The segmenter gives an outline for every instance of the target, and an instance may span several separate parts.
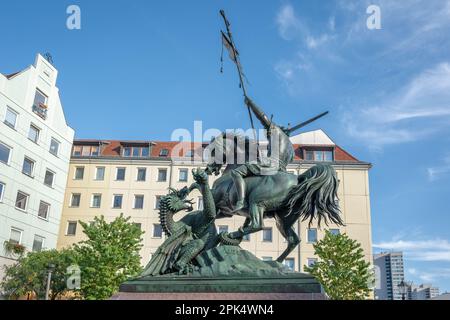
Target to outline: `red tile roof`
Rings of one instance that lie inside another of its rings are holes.
[[[206,146],[209,143],[189,142],[165,141],[148,141],[106,140],[78,139],[74,141],[74,145],[82,145],[84,144],[89,145],[98,144],[103,146],[101,149],[101,156],[106,157],[121,157],[121,147],[126,146],[133,146],[131,145],[142,146],[147,145],[151,146],[151,157],[165,159],[163,158],[168,158],[172,155],[172,151],[177,153],[173,156],[180,157],[186,156],[186,152],[189,150],[195,150],[195,154],[202,154],[202,147]],[[294,161],[303,161],[303,148],[309,149],[314,148],[324,149],[325,148],[334,148],[334,157],[335,162],[360,162],[359,160],[338,146],[309,146],[294,144],[295,154]],[[167,149],[169,156],[160,156],[161,149]],[[174,149],[178,145],[179,151]]]

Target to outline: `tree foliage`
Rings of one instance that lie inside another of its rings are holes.
[[[67,268],[75,262],[74,252],[70,249],[58,251],[54,249],[40,252],[30,252],[26,255],[20,257],[15,264],[5,267],[5,274],[0,286],[0,290],[10,299],[15,299],[29,295],[40,299],[44,299],[46,290],[49,265],[54,265],[52,274],[49,299],[53,300],[59,298],[68,291],[66,283],[67,274]]]
[[[326,293],[331,299],[338,300],[359,300],[367,298],[370,292],[370,284],[373,278],[369,263],[364,260],[364,253],[360,244],[355,240],[350,239],[346,234],[341,234],[335,235],[327,231],[325,237],[314,245],[315,253],[320,260],[311,267],[305,266],[305,270],[313,275],[322,285]]]
[[[118,289],[120,284],[129,278],[135,276],[141,271],[140,258],[139,252],[142,247],[142,241],[141,237],[143,232],[132,223],[129,222],[130,218],[124,218],[122,214],[110,223],[106,222],[103,216],[95,218],[93,222],[89,224],[84,222],[80,222],[88,239],[79,243],[74,245],[74,248],[81,271],[81,287],[80,292],[84,299],[109,299]]]

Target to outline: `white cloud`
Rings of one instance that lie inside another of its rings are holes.
[[[405,256],[408,260],[425,261],[446,261],[450,262],[450,243],[448,240],[434,239],[436,240],[414,241],[409,241],[401,240],[382,242],[374,244],[373,243],[373,247],[379,249],[388,250],[403,251]]]
[[[364,141],[369,145],[379,147],[384,145],[408,142],[418,140],[424,137],[448,128],[447,124],[442,124],[442,119],[450,116],[450,65],[447,61],[424,71],[409,81],[407,85],[388,97],[383,101],[378,101],[377,105],[367,107],[349,112],[343,117],[343,121],[349,135],[357,139]],[[420,126],[413,125],[406,120],[422,121]],[[423,124],[425,120],[430,122]]]
[[[306,38],[306,44],[309,49],[314,49],[322,45],[328,41],[329,40],[329,36],[326,34],[322,34],[322,35],[318,37],[308,36]]]
[[[450,269],[448,268],[434,268],[422,271],[415,268],[410,268],[405,271],[407,271],[407,275],[420,279],[421,282],[428,283],[433,283],[437,281],[439,279],[450,279]]]
[[[435,181],[441,178],[450,174],[450,154],[448,154],[444,159],[443,164],[438,166],[432,167],[427,168],[428,177],[430,181]]]
[[[286,40],[291,40],[294,33],[298,32],[301,26],[300,22],[296,16],[293,7],[289,4],[285,4],[287,5],[282,6],[278,13],[276,17],[276,22],[278,26],[278,30],[281,37]]]

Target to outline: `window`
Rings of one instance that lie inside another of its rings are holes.
[[[263,261],[273,261],[273,258],[272,257],[264,256],[262,258]]]
[[[116,181],[124,181],[125,179],[126,168],[120,167],[121,168],[117,168],[116,173]]]
[[[84,176],[84,167],[76,167],[75,170],[75,174],[74,179],[77,180],[83,180]]]
[[[98,156],[99,154],[99,146],[87,146],[75,145],[77,146],[73,146],[72,156]]]
[[[340,234],[340,230],[338,229],[331,229],[329,230],[331,234],[335,235],[339,235]]]
[[[169,150],[167,149],[161,149],[159,155],[160,156],[164,157],[168,156],[169,152]]]
[[[28,134],[28,139],[34,142],[34,143],[38,143],[40,133],[40,129],[39,129],[35,126],[32,124],[31,123]]]
[[[20,244],[22,239],[22,230],[15,228],[11,228],[10,237],[10,243],[16,244]]]
[[[35,235],[33,243],[32,251],[34,252],[38,252],[42,251],[44,243],[45,238],[37,235]]]
[[[119,194],[117,194],[113,196],[113,208],[118,209],[122,208],[122,205],[123,195]]]
[[[138,168],[137,171],[137,181],[145,181],[146,179],[146,168]]]
[[[80,206],[81,194],[77,193],[73,193],[71,197],[71,201],[70,206],[73,207],[78,207]]]
[[[242,241],[250,241],[250,234],[247,234],[243,236]]]
[[[333,152],[331,151],[324,151],[324,157],[323,155],[324,161],[333,161]]]
[[[15,204],[15,207],[21,210],[26,210],[28,201],[29,195],[20,191],[18,191]]]
[[[180,169],[179,172],[179,181],[182,182],[187,182],[188,180],[188,169]]]
[[[122,156],[127,157],[148,157],[149,155],[149,147],[130,147],[126,146],[128,147],[123,147],[122,152]]]
[[[22,173],[23,173],[31,177],[33,175],[34,167],[35,162],[32,160],[26,157],[25,157],[23,162]]]
[[[294,271],[295,265],[295,259],[293,258],[286,258],[284,261],[284,265],[291,270]]]
[[[333,151],[331,150],[305,150],[305,160],[310,161],[333,161],[334,157],[333,156]]]
[[[224,232],[228,232],[228,226],[226,225],[219,225],[218,228],[218,232],[219,234]]]
[[[54,155],[57,156],[58,154],[60,144],[61,143],[54,138],[51,138],[51,140],[49,152]]]
[[[48,220],[49,213],[50,209],[50,204],[47,203],[43,201],[40,201],[40,203],[38,213],[38,217],[42,218],[43,219]]]
[[[134,208],[137,209],[143,209],[144,201],[144,195],[135,195],[134,200]]]
[[[167,179],[167,169],[158,169],[158,180],[156,181],[161,182],[165,182]]]
[[[0,142],[0,162],[2,162],[6,164],[9,164],[10,156],[11,152],[11,148]]]
[[[102,195],[100,194],[93,194],[92,196],[91,207],[94,208],[100,208],[101,206],[101,199]]]
[[[50,187],[54,186],[53,185],[55,173],[48,169],[47,168],[44,179],[44,184]]]
[[[264,228],[263,231],[262,238],[263,236],[262,240],[265,242],[272,242],[272,228]]]
[[[308,229],[307,236],[307,242],[309,243],[313,243],[317,242],[317,229]]]
[[[160,224],[153,224],[153,237],[156,238],[162,238],[162,228]]]
[[[5,188],[5,184],[1,182],[0,183],[0,202],[2,202]]]
[[[203,197],[198,197],[197,206],[197,210],[203,210],[204,208],[204,206]]]
[[[69,236],[74,236],[76,235],[77,223],[76,221],[68,221],[66,235]]]
[[[96,167],[95,180],[99,181],[103,181],[104,179],[105,171],[105,167]]]
[[[15,111],[8,107],[6,111],[6,113],[4,123],[11,127],[11,128],[15,128],[16,126],[17,118],[18,114]]]
[[[313,267],[316,262],[317,264],[317,258],[308,258],[307,261],[307,266],[309,267]]]
[[[46,105],[47,103],[47,97],[43,92],[38,89],[36,89],[36,91],[33,105],[37,107],[39,107],[42,105]]]
[[[155,198],[155,209],[159,209],[161,198],[163,196],[157,195]]]
[[[191,149],[190,149],[186,151],[185,157],[193,157],[194,155],[194,151]]]

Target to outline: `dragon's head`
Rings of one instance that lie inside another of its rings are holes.
[[[177,190],[173,188],[169,188],[169,193],[161,198],[160,205],[160,210],[168,212],[176,213],[180,211],[185,210],[189,212],[193,210],[193,201],[186,199],[189,193],[189,188],[185,187],[183,189]]]

